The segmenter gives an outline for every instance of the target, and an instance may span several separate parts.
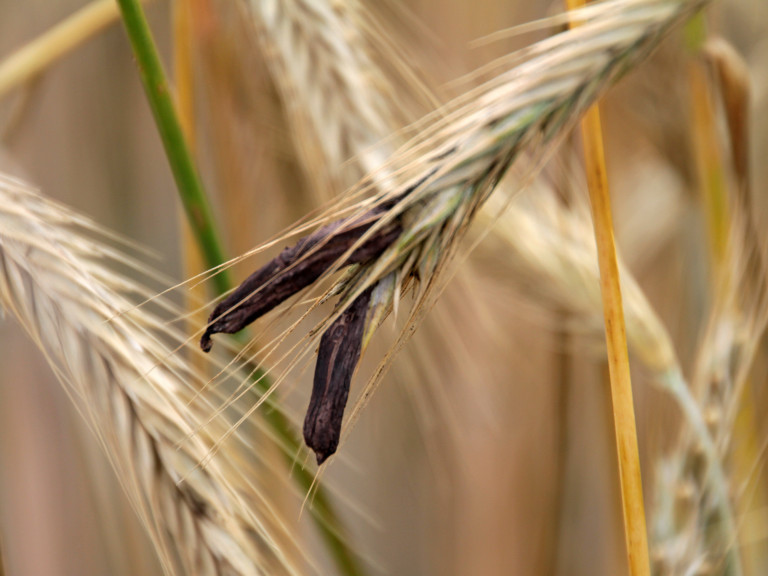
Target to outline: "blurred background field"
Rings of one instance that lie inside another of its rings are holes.
[[[458,574],[614,575],[626,572],[612,425],[601,334],[561,307],[537,297],[538,287],[505,264],[505,247],[490,235],[461,265],[451,285],[398,359],[322,481],[341,496],[356,548],[377,574]],[[148,108],[123,28],[118,21],[30,82],[0,99],[0,170],[29,180],[50,196],[159,254],[154,265],[179,282],[185,277],[181,220],[174,184]],[[0,324],[0,537],[7,575],[96,575],[161,574],[155,555],[101,452],[37,350],[11,321]],[[712,298],[711,247],[695,164],[688,66],[692,57],[678,29],[649,60],[628,76],[601,102],[618,240],[623,255],[671,335],[685,373],[691,374]],[[291,140],[279,98],[260,53],[255,29],[235,3],[218,0],[190,0],[196,105],[196,148],[203,177],[216,205],[229,256],[237,255],[279,232],[317,205]],[[551,29],[476,46],[471,42],[497,31],[562,11],[560,3],[449,0],[392,1],[372,9],[383,31],[392,30],[441,93],[456,94],[468,86],[458,78],[548,33]],[[754,222],[765,247],[768,122],[768,4],[761,0],[721,0],[706,10],[708,35],[725,37],[746,60],[752,87],[750,119]],[[750,407],[747,430],[735,435],[753,465],[738,481],[754,480],[738,512],[747,574],[764,574],[768,569],[765,461],[768,352],[761,337],[745,402]],[[647,372],[638,362],[632,368],[647,505],[652,510],[655,465],[675,444],[681,418],[673,400],[650,384]],[[0,0],[0,61],[84,4],[68,0]],[[544,173],[570,202],[585,202],[577,140],[568,140]],[[170,70],[173,40],[172,4],[154,0],[146,11]],[[309,392],[307,377],[285,389],[286,401],[300,412]],[[376,339],[379,353],[395,335],[386,325]],[[235,270],[238,281],[250,271],[251,263]]]

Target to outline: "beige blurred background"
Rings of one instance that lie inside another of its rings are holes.
[[[345,512],[373,574],[421,575],[614,575],[626,572],[610,415],[600,343],[570,327],[562,311],[537,306],[507,283],[500,255],[471,259],[454,281],[471,285],[474,302],[460,301],[463,291],[448,289],[431,317],[404,351],[345,445],[345,459],[323,477],[349,500]],[[159,253],[156,265],[178,281],[183,278],[178,209],[174,187],[122,28],[114,25],[56,64],[40,78],[0,101],[0,169],[33,182],[47,194]],[[154,555],[96,444],[42,358],[12,320],[0,324],[0,532],[5,569],[10,576],[160,574]],[[689,368],[699,337],[707,293],[706,237],[694,189],[686,124],[686,98],[678,36],[605,98],[604,121],[619,240],[630,264],[674,337],[683,365]],[[204,178],[217,201],[219,221],[227,228],[227,249],[232,256],[271,236],[307,211],[307,197],[276,97],[251,34],[230,3],[211,1],[197,3],[211,11],[197,39],[199,150]],[[411,10],[415,19],[405,31],[446,93],[455,90],[448,82],[531,40],[527,35],[473,50],[468,43],[497,30],[561,11],[560,4],[547,2],[418,0],[391,4]],[[768,136],[768,4],[762,0],[734,0],[715,3],[708,16],[711,31],[728,37],[749,64],[754,89],[752,153],[758,222],[765,222]],[[75,0],[0,0],[0,60],[83,5]],[[649,387],[641,369],[636,371],[636,397],[641,449],[649,502],[653,463],[672,444],[679,416],[671,402]],[[657,238],[645,238],[636,218],[636,196],[654,193],[652,168],[674,175],[678,219]],[[146,9],[162,51],[170,61],[170,3],[156,0]],[[759,442],[765,442],[766,399],[755,407]],[[306,389],[291,394],[306,399]]]

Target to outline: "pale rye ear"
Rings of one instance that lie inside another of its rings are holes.
[[[146,289],[110,271],[110,257],[130,266],[131,260],[92,238],[98,227],[70,211],[46,199],[28,185],[0,173],[0,303],[5,311],[13,315],[41,350],[99,438],[121,482],[152,539],[168,574],[225,574],[254,575],[271,566],[276,572],[296,572],[297,557],[276,542],[291,542],[281,519],[258,504],[265,496],[249,492],[258,479],[243,477],[253,470],[242,468],[242,454],[221,449],[210,458],[217,436],[225,433],[206,421],[213,407],[199,398],[200,376],[189,371],[183,358],[161,343],[158,335],[184,345],[184,337],[162,328],[163,322],[131,303],[128,294],[146,294]]]

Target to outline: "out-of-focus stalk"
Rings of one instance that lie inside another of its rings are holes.
[[[688,67],[692,120],[691,126],[697,172],[708,230],[714,277],[718,276],[726,255],[729,231],[729,211],[727,189],[722,156],[717,139],[714,105],[705,64],[699,59],[693,59]]]
[[[97,0],[82,8],[23,47],[12,54],[0,63],[0,98],[13,88],[27,82],[46,69],[50,65],[117,20],[119,13],[117,5],[114,0]],[[144,3],[149,0],[139,0]]]

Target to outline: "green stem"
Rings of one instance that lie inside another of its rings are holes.
[[[118,0],[124,23],[139,69],[143,85],[165,149],[184,208],[208,267],[213,269],[226,261],[213,218],[213,212],[195,168],[174,107],[171,91],[141,6],[137,0]],[[227,291],[232,285],[227,271],[222,269],[212,277],[216,290],[220,294]]]
[[[347,534],[330,498],[322,487],[314,483],[314,476],[303,467],[297,466],[293,469],[294,480],[306,494],[312,488],[314,492],[309,510],[324,542],[328,552],[333,558],[338,568],[340,574],[347,576],[363,575],[364,571],[360,565],[358,560],[347,544]],[[302,448],[296,438],[285,415],[271,403],[264,412],[266,420],[278,436],[288,465],[293,466],[295,456]],[[258,381],[257,386],[260,394],[265,393],[270,383],[257,372],[253,377]]]
[[[213,218],[210,204],[197,174],[176,113],[170,89],[146,20],[138,0],[118,0],[124,22],[139,68],[143,84],[187,215],[208,268],[218,267],[226,261]],[[315,485],[315,492],[310,512],[330,554],[336,563],[340,574],[351,576],[364,574],[355,556],[346,544],[345,531],[329,497],[321,487]],[[280,439],[288,464],[292,466],[294,456],[301,448],[297,434],[282,411],[272,403],[264,412],[265,419]],[[222,269],[213,277],[217,293],[223,294],[233,287],[227,271]],[[314,476],[298,466],[294,471],[294,479],[305,492],[313,486]],[[270,386],[270,381],[257,371],[254,375],[256,388],[262,396]]]

